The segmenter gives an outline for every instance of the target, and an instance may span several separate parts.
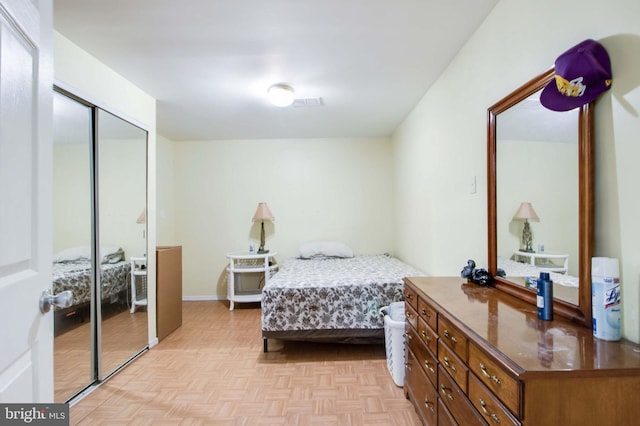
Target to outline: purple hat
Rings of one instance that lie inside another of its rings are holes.
[[[571,48],[556,59],[555,64],[555,78],[548,83],[541,93],[540,101],[546,108],[556,111],[567,111],[581,106],[594,100],[601,94],[610,88],[612,81],[611,65],[608,53],[602,45],[594,40],[588,39]]]

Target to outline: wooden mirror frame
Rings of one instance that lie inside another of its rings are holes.
[[[578,184],[579,196],[578,261],[579,285],[578,306],[554,298],[554,313],[587,327],[592,327],[591,280],[591,259],[593,255],[594,243],[594,181],[593,112],[594,107],[593,102],[580,107],[578,118]],[[497,169],[496,120],[498,115],[545,87],[547,83],[553,79],[555,73],[554,68],[532,79],[489,108],[487,124],[488,138],[487,148],[488,220],[488,271],[492,278],[492,285],[498,289],[532,304],[536,305],[536,292],[501,277],[497,276],[497,226],[496,173]]]

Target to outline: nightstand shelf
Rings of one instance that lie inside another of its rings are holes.
[[[568,263],[569,255],[564,253],[542,252],[531,252],[517,251],[515,254],[515,260],[519,260],[527,257],[526,262],[544,271],[561,273],[562,274],[566,274],[568,270]],[[554,261],[560,261],[557,263]]]
[[[234,303],[253,303],[261,301],[261,296],[262,288],[273,274],[278,271],[278,266],[275,262],[275,257],[278,252],[270,252],[261,254],[246,252],[234,252],[226,254],[229,261],[228,273],[227,298],[230,303],[230,310],[234,310]],[[242,274],[260,274],[261,284],[259,288],[242,288]]]

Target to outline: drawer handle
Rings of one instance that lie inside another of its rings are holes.
[[[412,340],[412,335],[408,333],[404,333],[404,337],[410,341]]]
[[[411,312],[407,311],[406,312],[406,316],[410,318],[413,318],[413,316]]]
[[[457,343],[457,339],[452,335],[450,335],[449,331],[445,329],[444,332],[444,336],[448,339],[453,343]]]
[[[450,389],[441,384],[440,387],[441,393],[446,396],[449,400],[453,401],[453,399],[454,399]]]
[[[431,365],[428,360],[425,360],[424,363],[425,363],[425,367],[432,373],[435,373],[435,371],[433,367]]]
[[[421,333],[422,338],[428,343],[430,343],[431,339],[429,335],[425,332],[427,331],[422,330]]]
[[[430,312],[429,312],[425,309],[423,308],[420,312],[428,318],[432,317],[431,316]]]
[[[445,366],[452,370],[454,373],[457,372],[456,366],[451,363],[450,362],[447,356],[444,357],[444,362]]]
[[[501,384],[501,380],[496,376],[494,375],[490,375],[487,371],[486,366],[482,363],[480,363],[480,368],[482,373],[485,377],[490,379],[497,384]]]
[[[405,298],[409,300],[413,300],[413,296],[410,294],[405,294]]]
[[[435,406],[433,402],[429,402],[431,401],[425,399],[424,402],[424,404],[432,413],[435,412]]]
[[[411,364],[409,363],[405,363],[405,367],[408,371],[412,371]]]
[[[499,424],[500,422],[500,418],[494,413],[492,413],[487,410],[485,401],[482,399],[480,399],[481,408],[484,414],[491,418],[494,422]]]

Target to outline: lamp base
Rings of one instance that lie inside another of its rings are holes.
[[[256,252],[259,254],[264,254],[269,252],[269,250],[266,250],[260,249]]]

